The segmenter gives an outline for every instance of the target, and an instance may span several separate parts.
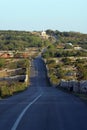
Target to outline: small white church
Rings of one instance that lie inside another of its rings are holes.
[[[41,37],[45,39],[48,39],[48,36],[44,30],[41,32]]]

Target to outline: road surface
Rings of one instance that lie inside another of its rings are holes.
[[[8,98],[0,100],[0,130],[87,130],[87,105],[81,101],[76,97],[73,96],[73,95],[65,93],[55,88],[50,87],[46,74],[46,71],[45,66],[43,62],[40,58],[36,58],[33,62],[32,60],[31,69],[31,84],[30,86],[27,90],[23,92]]]

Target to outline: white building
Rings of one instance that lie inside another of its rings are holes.
[[[45,39],[48,39],[48,36],[44,30],[41,32],[41,37]]]
[[[73,48],[75,49],[73,50],[82,50],[82,48],[78,46]]]

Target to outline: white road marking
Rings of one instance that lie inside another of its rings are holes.
[[[31,105],[35,103],[42,95],[41,93],[39,96],[35,98],[32,102],[27,105],[21,113],[15,122],[12,128],[10,129],[12,130],[16,130],[22,118]]]

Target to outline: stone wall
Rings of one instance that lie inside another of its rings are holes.
[[[58,86],[63,88],[74,92],[87,93],[87,80],[82,81],[70,80],[72,81],[61,80],[61,81]]]

